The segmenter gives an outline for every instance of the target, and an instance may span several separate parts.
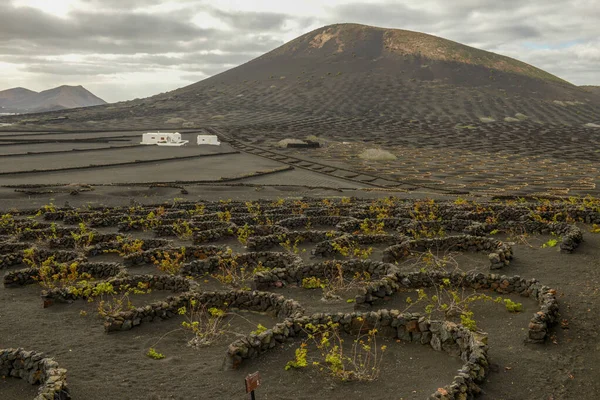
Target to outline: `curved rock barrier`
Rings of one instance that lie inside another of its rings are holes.
[[[313,277],[319,278],[332,279],[337,276],[341,272],[344,277],[351,278],[357,273],[366,273],[373,279],[380,279],[385,276],[392,276],[397,272],[397,268],[392,264],[369,260],[350,259],[352,260],[330,260],[318,263],[308,264],[304,264],[300,263],[285,269],[279,268],[257,273],[254,278],[254,284],[257,289],[265,290],[269,287],[291,285],[301,285],[303,279]]]
[[[558,307],[558,302],[556,298],[556,291],[542,284],[535,279],[525,279],[518,276],[509,277],[504,275],[476,273],[471,274],[450,272],[437,272],[430,272],[396,273],[370,283],[363,289],[363,293],[356,296],[355,301],[358,306],[365,305],[374,306],[381,303],[386,298],[403,288],[411,288],[418,289],[442,285],[446,279],[450,281],[451,286],[469,288],[476,290],[490,290],[500,294],[514,293],[524,297],[531,297],[539,303],[540,310],[533,315],[528,326],[527,341],[534,343],[543,343],[549,335],[549,331],[559,318]]]
[[[64,287],[54,288],[42,291],[41,296],[45,309],[55,303],[70,303],[78,299],[87,299],[91,294],[96,286],[110,284],[115,292],[118,293],[130,287],[137,287],[140,283],[149,289],[156,290],[162,290],[176,292],[186,292],[196,288],[196,283],[184,277],[168,275],[136,275],[132,276],[118,277],[111,278],[101,281],[94,281],[88,282],[84,287],[91,291],[73,291],[72,288]]]
[[[583,234],[580,228],[575,225],[562,222],[552,222],[548,223],[537,221],[525,220],[527,221],[506,221],[492,224],[484,223],[477,223],[470,226],[465,229],[465,233],[473,235],[482,236],[489,234],[493,231],[500,231],[505,232],[518,231],[533,234],[553,234],[560,238],[560,251],[566,253],[570,253],[574,251],[583,240]]]
[[[281,234],[275,234],[263,236],[251,236],[247,242],[247,249],[254,251],[263,251],[279,245],[280,243],[288,241],[292,245],[295,243],[300,244],[308,242],[309,243],[319,243],[330,239],[333,237],[337,237],[342,235],[341,233],[334,231],[328,232],[322,231],[308,230],[306,231],[291,231]]]
[[[321,257],[330,257],[340,255],[336,248],[349,248],[356,245],[376,245],[381,244],[392,245],[404,242],[407,238],[405,236],[384,234],[371,234],[367,235],[363,234],[355,234],[353,235],[346,234],[329,240],[325,240],[317,244],[312,251],[313,255]],[[327,237],[331,237],[330,233]]]
[[[355,335],[365,329],[377,328],[381,335],[398,340],[426,345],[437,351],[443,351],[454,357],[459,357],[464,363],[457,373],[452,382],[432,394],[431,399],[461,399],[471,398],[482,391],[478,385],[484,382],[489,372],[488,348],[483,338],[462,326],[446,321],[429,321],[417,314],[403,314],[396,310],[379,310],[375,312],[362,313],[334,314],[321,313],[295,318],[290,318],[259,334],[251,334],[230,344],[225,355],[224,366],[229,369],[239,368],[246,360],[255,358],[269,350],[277,347],[291,338],[301,338],[306,336],[306,327],[310,324],[315,325],[326,324],[330,321],[339,324],[340,331]]]
[[[129,237],[118,237],[117,240],[110,241],[99,243],[85,247],[84,252],[86,256],[96,256],[109,252],[115,252],[117,253],[122,250],[124,245],[131,245],[134,241]],[[174,244],[172,240],[164,239],[146,239],[141,242],[140,250],[143,251],[166,247],[170,247]]]
[[[109,262],[87,262],[83,261],[77,263],[77,272],[81,274],[85,273],[96,279],[106,279],[110,277],[122,276],[127,274],[127,272],[123,265],[119,263]],[[17,287],[37,283],[39,275],[40,269],[36,267],[32,267],[9,272],[4,277],[4,287]]]
[[[219,240],[226,237],[230,237],[234,236],[237,229],[236,225],[232,223],[227,223],[225,227],[218,228],[200,231],[195,231],[193,234],[193,243],[196,245]]]
[[[238,268],[254,268],[260,265],[265,268],[280,271],[284,271],[283,274],[290,270],[294,269],[302,263],[302,259],[298,256],[292,253],[274,252],[263,251],[265,252],[251,252],[234,255],[224,255],[195,260],[183,265],[181,274],[185,276],[203,276],[216,272],[219,268],[220,263],[224,260],[229,260],[234,261]]]
[[[145,251],[129,254],[123,257],[125,265],[130,266],[148,264],[152,264],[155,258],[165,254],[173,255],[176,254],[182,254],[184,263],[190,260],[201,260],[218,255],[227,251],[227,246],[204,245],[200,246],[170,247],[156,247]]]
[[[284,219],[277,222],[278,225],[291,229],[296,229],[304,227],[313,227],[318,226],[337,228],[342,224],[347,224],[356,222],[360,222],[353,217],[343,216],[297,216]]]
[[[67,369],[60,368],[58,363],[51,358],[46,357],[43,353],[32,351],[27,351],[21,348],[16,349],[9,348],[5,349],[0,349],[0,376],[20,378],[26,380],[29,384],[36,385],[40,385],[37,396],[33,400],[67,400],[71,399],[66,379]]]
[[[399,261],[409,256],[411,252],[422,252],[430,250],[455,251],[489,251],[490,269],[498,269],[508,265],[513,257],[512,247],[511,246],[496,239],[479,236],[461,235],[438,238],[407,240],[401,243],[391,246],[384,250],[383,257],[383,262],[394,262]]]
[[[195,300],[199,304],[207,308],[214,307],[231,310],[236,309],[268,313],[280,319],[301,317],[304,313],[304,308],[297,302],[274,293],[254,291],[231,290],[233,291],[201,292],[188,292],[169,297],[165,301],[161,301],[106,317],[104,324],[106,332],[129,330],[143,323],[167,319],[177,316],[179,308],[188,305],[191,300]]]

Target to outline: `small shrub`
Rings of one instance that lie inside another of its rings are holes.
[[[166,357],[161,353],[157,352],[154,348],[151,347],[146,354],[149,357],[156,360],[164,359]]]
[[[331,242],[333,250],[338,253],[344,257],[347,257],[363,259],[368,259],[371,255],[373,251],[373,247],[369,247],[364,249],[359,247],[359,245],[353,241],[347,241],[349,242],[335,240]]]
[[[250,333],[254,335],[259,335],[264,332],[267,331],[267,328],[261,324],[258,324],[257,327],[258,328]]]
[[[130,296],[134,294],[139,295],[148,294],[152,292],[149,283],[138,282],[137,286],[123,285],[118,288],[118,293],[110,283],[106,282],[97,284],[93,289],[83,288],[83,295],[88,297],[88,301],[93,301],[94,298],[101,298],[97,307],[98,314],[103,317],[113,316],[121,312],[133,309],[134,307],[131,301]]]
[[[79,271],[79,262],[63,263],[55,262],[55,257],[51,256],[42,262],[37,275],[34,279],[43,287],[46,289],[50,289],[60,287],[67,287],[76,283],[77,281],[91,279],[91,275]]]
[[[179,239],[186,240],[191,239],[193,235],[193,231],[191,227],[189,222],[185,221],[181,221],[181,222],[173,224],[173,228],[176,234]]]
[[[383,221],[379,222],[376,222],[372,221],[368,218],[367,218],[363,220],[363,221],[360,225],[360,232],[366,235],[385,234],[385,229],[384,231],[385,224]]]
[[[220,255],[219,258],[218,271],[212,274],[211,276],[223,284],[229,285],[244,290],[250,290],[250,281],[251,283],[257,273],[270,270],[270,268],[264,266],[262,262],[258,262],[256,266],[252,268],[248,268],[244,266],[240,266],[235,258],[231,249],[229,248],[225,253]]]
[[[246,223],[245,225],[237,230],[237,236],[238,240],[241,244],[245,246],[247,243],[249,237],[254,234],[254,230],[250,228],[248,224]]]
[[[178,314],[186,317],[186,320],[182,322],[182,327],[187,330],[191,331],[195,337],[189,342],[195,346],[207,346],[211,344],[224,332],[223,327],[223,321],[227,314],[224,310],[215,307],[207,308],[204,304],[200,304],[197,300],[191,298],[187,307],[183,306],[178,309]]]
[[[95,236],[94,232],[89,230],[83,222],[79,224],[79,232],[71,232],[72,237],[75,242],[75,246],[78,248],[84,248],[91,245]]]
[[[386,350],[386,346],[378,346],[376,341],[377,329],[368,330],[367,334],[362,334],[362,326],[357,336],[352,341],[352,345],[347,353],[344,348],[344,340],[340,331],[339,323],[334,323],[331,319],[326,323],[317,325],[307,324],[304,329],[308,336],[308,340],[314,344],[318,352],[318,358],[311,363],[322,371],[327,371],[333,377],[342,381],[373,381],[379,376],[383,354]],[[296,350],[296,358],[286,364],[285,369],[308,367],[308,354],[307,343],[303,342]],[[362,318],[358,318],[359,322],[364,322]]]
[[[225,211],[217,213],[217,218],[218,216],[219,221],[225,222],[229,222],[231,219],[231,212],[228,210]]]
[[[522,303],[513,302],[512,300],[508,299],[503,299],[506,309],[510,312],[515,313],[520,312],[523,310]]]
[[[136,239],[132,242],[123,242],[119,251],[118,249],[118,254],[122,257],[133,254],[141,253],[143,252],[143,248],[144,242],[140,239]]]
[[[308,366],[307,356],[308,352],[307,345],[306,343],[302,343],[299,348],[295,349],[295,356],[294,360],[288,362],[285,367],[285,370],[289,370],[292,368],[300,369],[298,368],[304,368]]]
[[[165,272],[171,275],[178,274],[181,270],[182,267],[185,260],[185,247],[182,247],[180,251],[172,253],[167,251],[159,251],[157,255],[152,257],[152,261],[157,267],[160,271]]]
[[[302,279],[302,287],[306,289],[312,289],[325,288],[329,281],[325,279],[321,280],[320,278],[314,277],[308,277]]]
[[[558,240],[556,239],[549,239],[547,242],[542,245],[542,248],[547,248],[554,247],[558,244]]]
[[[199,215],[203,215],[205,211],[205,205],[203,204],[196,204],[194,210],[189,210],[188,213],[190,216]]]
[[[288,252],[292,253],[297,254],[301,252],[298,246],[300,244],[303,242],[303,238],[301,237],[296,238],[292,243],[291,239],[284,234],[280,236],[279,234],[278,239],[282,241],[278,244]],[[306,250],[305,249],[301,251],[303,252]]]

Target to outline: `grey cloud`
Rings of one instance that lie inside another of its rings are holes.
[[[349,22],[424,32],[520,59],[578,84],[600,84],[597,68],[600,58],[599,44],[600,30],[597,23],[600,18],[600,8],[595,0],[451,0],[426,0],[402,2],[383,0],[378,4],[354,2],[328,7],[326,14],[300,17],[283,13],[228,11],[221,10],[218,3],[205,0],[171,0],[170,11],[153,12],[155,6],[162,7],[164,0],[80,0],[82,6],[69,13],[66,18],[55,17],[32,8],[11,6],[8,1],[0,1],[0,61],[15,64],[35,82],[71,79],[85,85],[86,81],[95,82],[93,76],[140,72],[177,73],[176,78],[160,85],[161,92],[174,88],[180,78],[180,85],[199,80],[250,60],[283,44],[283,37],[298,36],[320,26],[332,23]],[[126,87],[107,81],[98,85],[101,94],[111,88],[112,99],[147,96],[155,85],[132,84]],[[228,29],[203,29],[191,21],[197,12],[204,12],[221,21]],[[52,56],[77,53],[82,58],[80,62],[52,61]],[[11,84],[0,76],[0,89]]]
[[[102,11],[98,12],[78,11],[71,13],[67,19],[56,17],[28,7],[15,7],[5,4],[0,7],[0,39],[4,40],[21,39],[58,39],[76,41],[82,38],[93,38],[130,39],[148,38],[168,40],[182,38],[182,37],[191,38],[210,34],[209,30],[199,28],[190,22],[179,22],[186,14],[173,13],[149,14],[138,12],[122,13]]]
[[[224,22],[228,25],[238,30],[265,31],[282,28],[285,22],[290,17],[284,14],[272,13],[244,12],[228,12],[216,9],[212,9],[210,13],[217,18]]]
[[[428,25],[436,21],[436,13],[433,11],[424,11],[402,4],[388,2],[376,5],[364,3],[351,3],[334,7],[333,12],[334,16],[337,17],[337,22],[359,22],[368,25],[378,26],[391,28],[400,27],[404,27],[410,30],[412,26],[417,26]]]

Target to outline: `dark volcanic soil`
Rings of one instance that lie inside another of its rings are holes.
[[[259,370],[263,379],[258,395],[264,399],[315,398],[342,399],[378,398],[385,399],[422,399],[451,380],[461,363],[456,359],[422,346],[386,341],[379,343],[387,345],[380,378],[374,383],[343,383],[332,380],[315,369],[284,371],[284,365],[292,359],[299,342],[289,342],[281,347],[245,364],[237,371],[221,370],[225,348],[235,335],[253,330],[259,324],[272,327],[276,320],[263,314],[240,312],[230,320],[229,332],[208,348],[192,349],[186,345],[191,335],[179,329],[182,318],[144,324],[134,330],[105,335],[101,321],[94,314],[94,305],[82,301],[43,309],[39,297],[40,287],[33,285],[15,289],[0,287],[0,318],[6,322],[0,325],[0,347],[20,347],[46,352],[68,370],[68,381],[74,398],[96,400],[109,398],[130,399],[226,399],[243,398],[243,379],[246,374]],[[589,227],[583,225],[585,242],[572,254],[561,254],[554,248],[539,248],[548,237],[531,237],[529,244],[514,245],[514,261],[501,273],[535,278],[558,291],[562,324],[556,325],[550,340],[544,345],[524,344],[529,317],[538,307],[531,299],[505,296],[523,303],[524,313],[511,314],[497,304],[482,303],[473,307],[479,327],[488,333],[492,371],[484,385],[482,399],[589,399],[599,390],[600,362],[596,317],[600,311],[600,265],[599,261],[600,235],[588,233]],[[288,288],[273,290],[299,301],[311,312],[350,312],[354,306],[346,301],[323,302],[318,290]],[[21,380],[0,380],[1,399],[16,400],[31,398],[34,391]],[[465,253],[456,256],[459,267],[466,270],[485,269],[485,255]],[[406,306],[403,293],[399,293],[378,308],[402,308]],[[167,356],[162,360],[152,360],[144,355],[151,346]],[[160,299],[168,294],[156,291],[147,297],[137,296],[134,303]],[[132,273],[151,272],[152,266],[130,268]],[[218,285],[202,282],[206,290],[214,290]],[[108,260],[105,255],[96,259]]]

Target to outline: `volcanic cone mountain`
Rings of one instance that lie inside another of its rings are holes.
[[[127,128],[201,126],[266,126],[286,124],[302,121],[309,123],[333,119],[378,126],[391,120],[406,120],[424,123],[463,124],[486,122],[514,122],[525,120],[547,123],[577,125],[593,122],[598,118],[600,96],[520,61],[422,33],[352,24],[338,24],[317,29],[249,62],[210,78],[177,90],[145,99],[114,104],[109,106],[68,112],[71,126],[86,127],[86,121],[92,120],[95,128]]]
[[[38,93],[21,87],[0,91],[0,107],[3,112],[20,113],[30,113],[61,110],[79,107],[84,107],[107,104],[106,102],[93,94],[81,86],[72,86],[64,85],[58,87],[46,90]]]

